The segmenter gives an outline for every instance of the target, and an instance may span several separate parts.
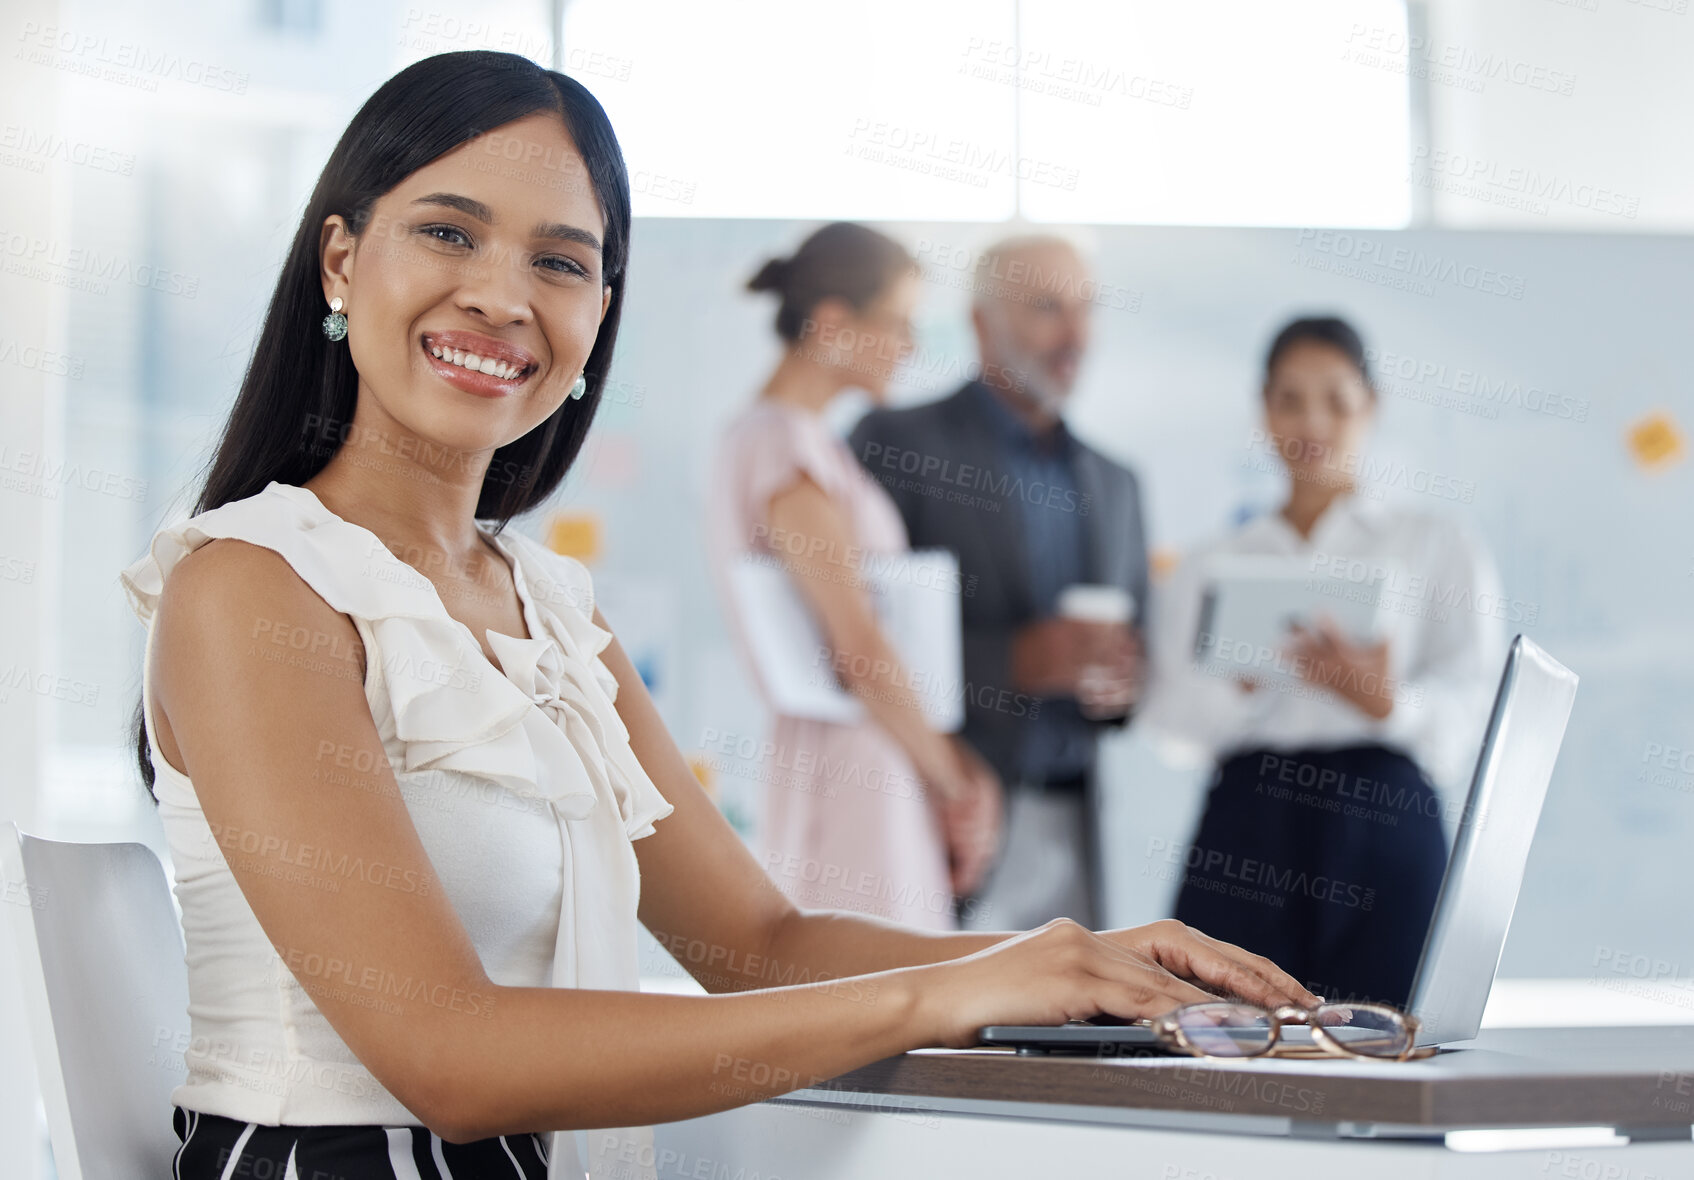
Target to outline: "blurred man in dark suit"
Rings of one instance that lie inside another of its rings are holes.
[[[1087,347],[1091,306],[1100,291],[1074,247],[1059,238],[1030,236],[1001,242],[977,259],[972,317],[979,348],[980,376],[946,398],[911,408],[874,410],[859,423],[850,440],[860,463],[888,489],[903,515],[912,547],[948,548],[960,558],[967,713],[964,735],[997,770],[1008,789],[1004,846],[974,909],[983,928],[1022,929],[1065,915],[1096,929],[1102,920],[1096,744],[1103,727],[1124,724],[1142,691],[1143,663],[1140,621],[1147,602],[1148,561],[1135,473],[1082,443],[1068,430],[1062,415]]]

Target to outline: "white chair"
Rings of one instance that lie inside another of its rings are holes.
[[[23,834],[10,822],[0,824],[1,905],[11,933],[59,1180],[116,1180],[168,1176],[176,1146],[169,1095],[184,1077],[183,1051],[188,1038],[187,987],[182,938],[163,868],[152,851],[142,844],[81,844],[50,841]]]

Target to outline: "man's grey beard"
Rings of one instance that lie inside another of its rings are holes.
[[[1053,389],[1044,372],[1030,356],[1020,354],[1013,350],[1006,350],[1008,358],[1005,370],[1013,379],[1013,393],[1030,408],[1055,419],[1062,416],[1067,394]]]

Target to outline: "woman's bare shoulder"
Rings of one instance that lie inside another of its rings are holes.
[[[285,669],[317,668],[333,675],[302,680],[296,675],[277,678],[316,691],[345,692],[349,700],[362,697],[364,655],[353,620],[328,605],[277,551],[243,540],[221,537],[207,542],[180,559],[167,577],[158,604],[152,668],[156,701],[168,716],[176,691],[186,698],[190,681],[199,686],[193,695],[201,699],[232,679],[250,676],[262,668]],[[337,690],[329,685],[351,681],[351,689]]]
[[[236,538],[217,538],[202,545],[177,561],[160,594],[159,614],[203,620],[203,625],[225,625],[252,620],[276,626],[295,618],[300,623],[334,628],[337,621],[351,633],[355,631],[350,619],[330,606],[277,550]]]

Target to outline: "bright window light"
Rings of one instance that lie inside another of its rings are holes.
[[[1011,0],[862,0],[843,6],[760,0],[708,5],[694,0],[573,0],[565,8],[562,39],[565,70],[599,97],[618,133],[630,169],[635,214],[649,216],[906,219],[994,221],[1011,216],[1014,202],[1013,96],[1008,89],[983,87],[960,72],[974,43],[1009,39],[1014,24]]]
[[[1216,0],[1194,5],[1139,0],[1046,0],[1021,5],[1019,51],[1023,60],[1020,152],[1027,161],[1021,196],[1023,214],[1034,220],[1107,223],[1400,226],[1409,222],[1409,107],[1406,73],[1406,15],[1403,0]]]
[[[1153,0],[865,0],[848,7],[757,0],[710,6],[693,0],[570,0],[563,23],[564,67],[601,98],[626,148],[637,215],[997,221],[1016,216],[1058,222],[1274,225],[1400,226],[1410,217],[1404,0],[1217,0],[1200,6]]]

